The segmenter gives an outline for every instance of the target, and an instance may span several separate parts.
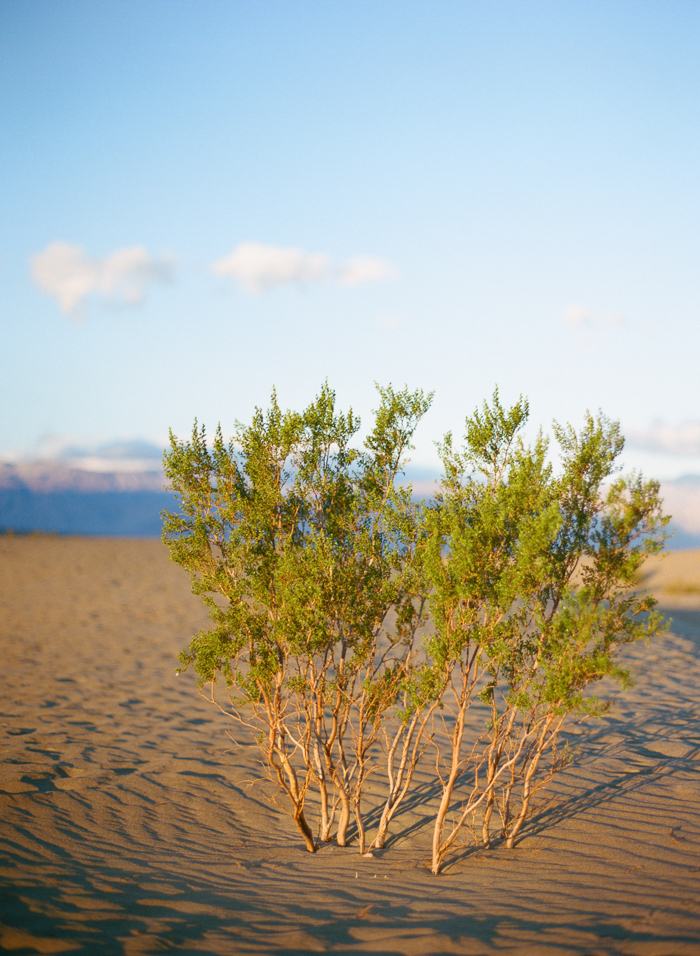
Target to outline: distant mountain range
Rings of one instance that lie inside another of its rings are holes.
[[[0,532],[30,533],[35,532],[84,535],[156,537],[161,533],[162,510],[176,510],[176,499],[166,490],[160,459],[148,445],[141,449],[114,447],[113,455],[72,456],[66,455],[54,461],[46,458],[30,461],[0,462]],[[673,537],[669,543],[672,549],[700,548],[700,475],[691,475],[661,484],[666,510],[672,514]],[[431,493],[436,475],[423,471],[410,471],[407,477],[413,481],[415,491],[421,495]],[[139,457],[133,451],[142,451]]]
[[[37,494],[68,492],[92,493],[163,492],[165,480],[160,466],[149,469],[92,469],[84,466],[80,467],[60,461],[38,460],[18,463],[0,463],[0,491],[21,489]]]
[[[164,477],[161,470],[136,470],[94,471],[57,462],[41,461],[0,464],[0,530],[26,533],[38,531],[51,533],[87,535],[155,537],[161,535],[161,510],[173,508],[175,502],[173,496],[164,490]]]
[[[673,481],[663,482],[661,488],[665,509],[672,516],[670,528],[674,533],[669,542],[669,547],[673,549],[692,548],[700,548],[700,475],[687,475]]]

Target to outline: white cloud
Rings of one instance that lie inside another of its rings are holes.
[[[214,263],[213,270],[216,275],[232,275],[249,292],[255,294],[263,292],[280,285],[295,283],[301,284],[325,279],[329,276],[332,264],[330,257],[324,254],[309,254],[298,248],[286,248],[254,242],[242,242],[230,254]]]
[[[625,318],[616,313],[603,313],[595,317],[588,309],[581,305],[574,304],[568,306],[564,309],[563,316],[566,322],[573,327],[578,328],[594,325],[612,325],[620,327],[626,324]]]
[[[357,256],[344,263],[334,263],[331,257],[323,253],[308,253],[296,247],[285,248],[256,242],[251,241],[241,243],[228,255],[216,261],[212,267],[214,274],[234,277],[246,291],[252,294],[259,294],[279,286],[292,284],[303,285],[314,282],[336,281],[345,286],[353,286],[382,280],[395,276],[394,270],[386,260],[365,256]]]
[[[676,426],[658,422],[644,430],[627,432],[627,439],[630,445],[653,452],[686,456],[700,455],[700,421],[688,421]]]
[[[339,279],[340,283],[345,286],[352,286],[389,279],[397,277],[395,271],[387,260],[368,256],[356,256],[349,260],[345,265],[341,267]]]
[[[41,290],[49,296],[57,299],[63,313],[79,318],[81,307],[88,296],[94,294],[113,301],[133,305],[141,303],[147,284],[157,281],[171,281],[174,258],[167,256],[159,258],[152,257],[144,247],[138,246],[118,250],[103,259],[89,259],[82,247],[63,242],[54,242],[31,258],[32,277]]]

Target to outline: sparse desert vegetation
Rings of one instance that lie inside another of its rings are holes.
[[[664,624],[653,597],[635,588],[645,561],[663,549],[666,523],[657,482],[612,476],[624,442],[616,423],[589,415],[582,428],[555,426],[559,468],[549,462],[549,443],[541,433],[530,446],[520,436],[529,414],[526,400],[504,409],[497,395],[466,419],[462,447],[448,434],[439,448],[445,471],[435,498],[419,503],[398,481],[414,432],[432,399],[423,393],[380,388],[376,417],[362,448],[352,445],[360,420],[335,408],[335,395],[326,384],[313,404],[300,412],[282,411],[276,398],[226,445],[219,429],[210,447],[204,429],[196,426],[188,442],[173,436],[164,467],[181,509],[165,515],[164,540],[210,611],[213,627],[200,631],[180,657],[185,670],[192,665],[214,704],[257,741],[270,778],[278,787],[308,851],[317,852],[317,838],[346,846],[352,834],[361,854],[386,843],[390,822],[413,795],[412,782],[421,762],[434,768],[426,806],[433,818],[431,870],[438,875],[450,851],[463,844],[467,830],[486,848],[495,836],[512,849],[532,809],[534,797],[572,759],[565,733],[569,727],[606,712],[611,685],[626,688],[630,674],[619,658],[625,646],[657,636]],[[319,794],[320,820],[314,832],[305,807],[312,790]],[[375,803],[366,807],[369,778],[374,782]]]

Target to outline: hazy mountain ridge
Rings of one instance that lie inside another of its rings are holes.
[[[166,481],[159,459],[152,454],[145,458],[94,456],[0,462],[0,530],[22,533],[39,532],[94,535],[155,537],[161,535],[161,512],[176,507],[175,499],[166,489]],[[687,475],[672,481],[663,482],[661,488],[666,511],[672,515],[670,547],[674,549],[700,547],[700,475]],[[420,496],[433,494],[437,475],[424,469],[409,468],[406,480],[413,480],[414,492]]]
[[[85,535],[155,537],[160,535],[162,523],[161,512],[174,506],[174,499],[165,489],[165,478],[158,458],[127,458],[99,456],[67,456],[63,461],[42,459],[13,462],[0,462],[0,530],[22,533],[40,532]]]
[[[118,440],[87,443],[54,436],[47,436],[39,441],[31,451],[18,454],[4,454],[0,460],[0,489],[24,489],[39,493],[63,491],[105,492],[148,491],[162,491],[165,483],[163,472],[163,448],[161,444],[141,439]]]
[[[36,493],[44,493],[68,491],[75,492],[109,492],[164,491],[165,480],[162,470],[130,470],[121,468],[113,470],[95,470],[66,463],[39,460],[14,463],[0,463],[0,490],[21,489]]]

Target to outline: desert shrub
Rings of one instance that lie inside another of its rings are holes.
[[[181,504],[180,513],[165,513],[164,536],[174,560],[190,571],[194,590],[207,603],[214,627],[195,636],[180,658],[184,668],[193,665],[202,686],[224,679],[230,698],[229,714],[253,733],[261,748],[269,772],[287,798],[287,806],[310,852],[317,847],[303,810],[310,785],[318,787],[321,800],[320,838],[328,840],[337,815],[336,840],[345,846],[349,821],[354,818],[364,851],[362,796],[384,713],[396,704],[415,657],[414,638],[424,605],[414,559],[418,537],[418,510],[409,489],[396,485],[415,425],[430,405],[431,396],[382,388],[374,425],[362,450],[350,447],[361,422],[351,413],[336,413],[334,393],[326,386],[303,413],[281,412],[274,393],[267,414],[258,408],[250,426],[237,425],[235,439],[226,445],[219,428],[210,450],[204,430],[196,426],[188,443],[171,436],[171,447],[165,456],[165,472]]]
[[[631,677],[619,660],[625,645],[655,635],[663,624],[651,598],[633,590],[645,558],[663,549],[665,524],[657,483],[616,476],[616,462],[624,444],[617,424],[588,415],[581,430],[554,425],[559,454],[555,462],[542,432],[527,446],[522,437],[530,409],[523,399],[507,410],[497,394],[466,420],[464,445],[458,450],[450,434],[438,445],[445,471],[434,498],[418,503],[398,481],[414,430],[433,396],[381,387],[372,430],[361,449],[351,445],[361,424],[352,412],[339,413],[328,385],[304,412],[281,412],[274,392],[268,412],[257,409],[250,426],[237,425],[234,440],[226,445],[219,428],[211,446],[196,423],[189,442],[172,437],[164,466],[181,511],[164,515],[164,539],[208,606],[213,627],[196,635],[180,657],[183,669],[192,666],[214,702],[217,682],[228,691],[223,709],[257,739],[269,777],[277,784],[309,852],[317,845],[304,811],[310,787],[319,793],[318,837],[346,845],[353,824],[360,852],[385,845],[390,825],[409,795],[418,766],[435,771],[431,869],[436,874],[469,829],[486,846],[495,835],[512,847],[533,808],[533,797],[571,757],[566,732],[572,723],[604,713],[609,700],[594,693],[602,680],[624,687]],[[363,800],[369,775],[384,782],[374,837],[369,842]]]
[[[429,541],[424,562],[435,632],[428,645],[437,683],[445,687],[442,699],[443,734],[435,738],[440,797],[433,826],[432,869],[436,874],[467,822],[480,812],[482,840],[488,846],[494,806],[499,809],[502,836],[511,847],[529,814],[534,793],[568,762],[570,754],[561,734],[571,722],[603,713],[608,703],[591,692],[604,677],[623,687],[630,677],[618,658],[623,646],[656,634],[663,624],[651,597],[633,591],[635,576],[646,557],[662,549],[667,519],[661,513],[658,483],[613,476],[623,443],[617,424],[588,415],[582,431],[554,425],[560,453],[557,469],[549,460],[549,446],[541,432],[530,447],[520,437],[529,414],[526,401],[504,410],[495,392],[492,402],[466,420],[464,448],[456,452],[449,434],[440,447],[445,472],[439,492],[426,509]],[[467,711],[477,700],[487,705],[489,716],[481,731],[467,730]]]

